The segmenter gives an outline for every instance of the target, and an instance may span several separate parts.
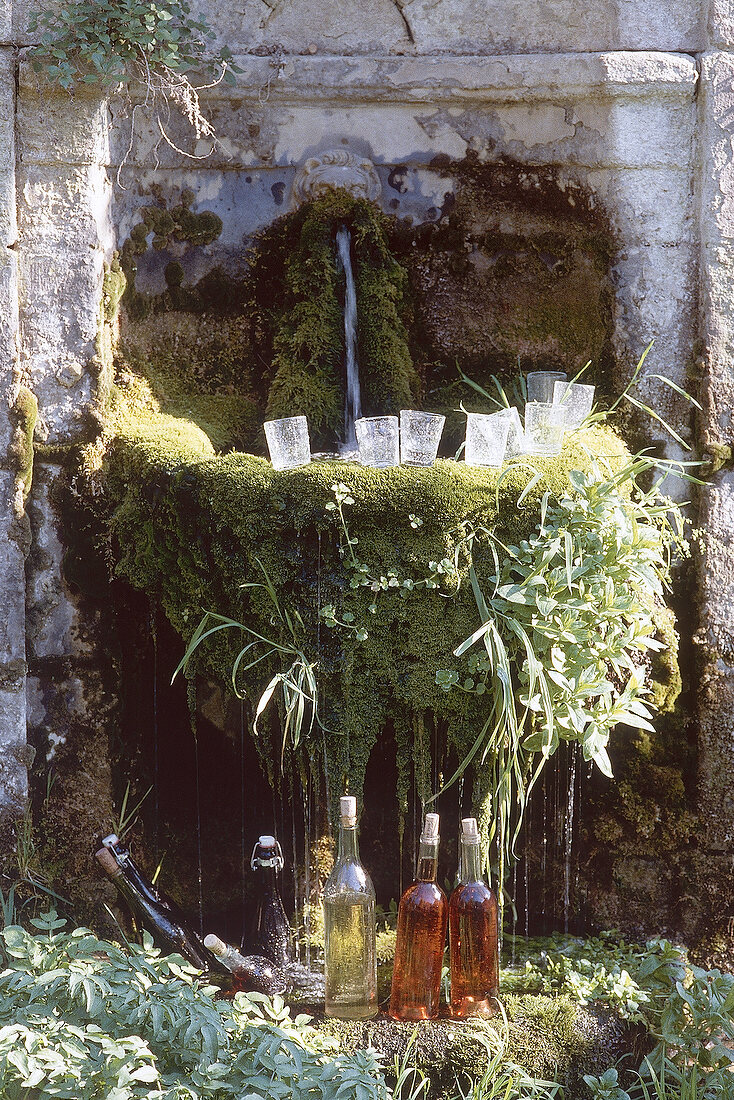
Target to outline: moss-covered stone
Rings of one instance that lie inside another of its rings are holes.
[[[282,473],[251,454],[216,456],[210,441],[197,425],[160,414],[148,388],[139,383],[117,391],[117,435],[104,459],[113,512],[111,522],[121,575],[159,600],[175,629],[188,641],[203,611],[213,611],[249,626],[217,635],[217,644],[204,643],[195,657],[197,669],[228,684],[236,653],[253,638],[247,627],[287,650],[246,673],[243,661],[237,686],[256,701],[269,678],[301,653],[318,667],[322,727],[313,742],[314,765],[327,770],[332,797],[346,788],[360,792],[369,755],[388,719],[406,730],[411,755],[418,761],[425,717],[445,723],[449,740],[463,759],[484,719],[483,699],[471,693],[444,692],[436,681],[436,672],[477,625],[476,605],[468,583],[457,592],[446,576],[435,590],[420,589],[430,562],[454,557],[466,522],[494,528],[504,541],[515,543],[534,530],[543,493],[560,494],[568,484],[569,470],[588,468],[591,454],[604,454],[613,469],[624,465],[628,452],[610,429],[598,427],[569,437],[560,457],[535,461],[543,476],[517,505],[531,475],[525,464],[510,465],[502,472],[440,460],[433,469],[392,468],[385,471],[325,462]],[[334,482],[346,484],[355,502],[347,508],[351,536],[359,539],[359,557],[376,572],[375,584],[354,588],[344,567],[341,520],[334,508]],[[348,593],[352,628],[329,630],[319,613],[328,605],[341,608]],[[270,769],[281,755],[281,730],[267,724],[259,743]],[[298,627],[287,629],[263,587],[266,577],[289,610],[298,609]],[[420,585],[414,592],[401,583],[405,580]],[[476,567],[492,570],[490,559]]]
[[[10,451],[11,458],[15,463],[17,480],[22,489],[24,501],[28,496],[31,489],[33,473],[34,452],[33,437],[38,414],[38,402],[34,393],[25,386],[20,386],[11,410],[11,418],[14,428]]]
[[[629,1049],[629,1029],[613,1012],[583,1009],[567,995],[557,997],[505,995],[502,999],[507,1017],[507,1025],[500,1016],[488,1024],[454,1021],[447,1019],[416,1023],[402,1023],[383,1016],[371,1021],[343,1021],[331,1019],[319,1022],[319,1027],[338,1038],[343,1050],[352,1051],[371,1045],[382,1055],[389,1077],[394,1078],[395,1060],[402,1061],[410,1047],[410,1056],[430,1078],[430,1100],[455,1098],[458,1094],[457,1080],[464,1089],[482,1077],[488,1062],[487,1043],[493,1049],[504,1048],[506,1060],[522,1067],[529,1075],[564,1084],[567,1100],[580,1100],[588,1094],[582,1080],[584,1073],[600,1073]]]
[[[253,261],[250,282],[254,299],[270,332],[273,354],[267,372],[270,382],[267,403],[267,418],[305,413],[316,447],[333,447],[336,438],[343,433],[344,385],[342,366],[344,361],[343,276],[337,261],[336,232],[344,224],[351,233],[356,288],[358,325],[357,336],[363,414],[368,415],[397,413],[401,408],[415,406],[419,384],[408,347],[405,327],[407,275],[388,247],[389,220],[370,201],[353,199],[347,192],[336,190],[277,221],[262,234]],[[268,296],[273,282],[281,288],[279,295]]]

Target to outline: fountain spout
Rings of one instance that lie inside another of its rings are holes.
[[[340,453],[346,457],[355,453],[357,449],[355,426],[355,420],[361,416],[361,399],[359,373],[357,354],[357,311],[356,290],[351,258],[351,235],[346,226],[341,226],[336,237],[339,260],[345,275],[345,295],[344,316],[346,377],[345,388],[344,439],[340,446]]]

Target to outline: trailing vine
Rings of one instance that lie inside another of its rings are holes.
[[[205,138],[214,140],[214,128],[201,111],[199,91],[222,81],[234,85],[238,69],[227,46],[213,53],[209,45],[214,33],[203,18],[194,18],[188,0],[66,0],[61,7],[32,13],[29,22],[29,33],[40,34],[40,42],[32,47],[29,54],[33,70],[70,93],[79,85],[117,92],[130,82],[140,82],[146,90],[144,106],[148,109],[163,141],[175,147],[167,128],[168,109],[171,103],[189,123],[196,139]],[[193,71],[201,75],[201,84],[194,84],[189,75]]]

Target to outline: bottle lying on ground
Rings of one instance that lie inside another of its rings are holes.
[[[376,935],[375,892],[370,878],[359,859],[356,818],[356,798],[346,796],[340,799],[340,821],[337,860],[325,885],[323,897],[325,937],[325,1015],[345,1019],[367,1019],[377,1014]]]
[[[243,955],[234,947],[227,944],[214,934],[208,934],[204,940],[204,945],[232,975],[234,987],[237,991],[260,992],[272,996],[286,991],[289,983],[270,960],[260,955]]]
[[[241,951],[248,945],[252,951],[269,959],[279,967],[283,967],[293,961],[289,925],[277,885],[277,872],[281,870],[284,862],[280,845],[271,835],[259,836],[251,857],[251,866],[257,876],[257,905],[249,942],[243,934]]]
[[[199,969],[208,971],[215,961],[176,904],[166,894],[151,883],[142,873],[132,859],[128,850],[114,833],[103,839],[102,846],[96,853],[96,858],[112,880],[134,914],[151,934],[155,942],[162,950],[181,955]]]
[[[439,830],[439,814],[427,813],[420,839],[416,879],[405,891],[399,904],[395,955],[389,1012],[392,1017],[399,1020],[420,1020],[436,1018],[439,1011],[442,969],[448,910],[447,898],[436,882],[438,862]]]
[[[462,1018],[473,1015],[490,1016],[498,1012],[499,976],[498,937],[498,909],[495,894],[485,882],[482,875],[480,838],[476,818],[462,819],[459,876],[459,882],[452,892],[449,903],[450,976],[451,980],[450,1010],[453,1017]]]

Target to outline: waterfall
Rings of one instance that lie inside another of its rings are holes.
[[[340,448],[341,453],[346,454],[356,451],[357,447],[354,422],[361,416],[361,401],[357,353],[357,314],[356,291],[351,259],[351,235],[347,227],[341,226],[336,238],[339,260],[344,271],[346,287],[345,292],[344,323],[345,335],[346,369],[344,431],[344,441]]]

